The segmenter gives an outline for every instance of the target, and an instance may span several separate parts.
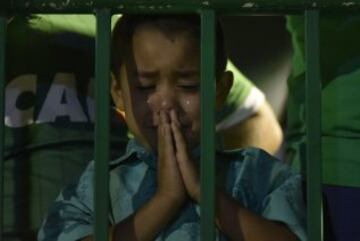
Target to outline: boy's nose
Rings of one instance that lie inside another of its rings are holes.
[[[153,124],[156,125],[158,124],[158,115],[161,110],[169,113],[171,109],[175,109],[175,111],[178,107],[178,105],[175,96],[174,96],[170,93],[163,93],[161,94],[155,94],[149,97],[148,101],[147,102],[149,106],[153,113]]]
[[[172,95],[174,94],[168,93],[164,93],[160,94],[154,94],[150,96],[147,102],[152,110],[156,112],[161,111],[159,110],[164,110],[166,111],[175,108],[177,105],[175,96]]]

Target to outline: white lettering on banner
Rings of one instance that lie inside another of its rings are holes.
[[[5,125],[9,127],[15,128],[38,123],[55,122],[58,117],[68,117],[69,121],[74,122],[88,122],[93,120],[94,110],[94,100],[92,99],[92,95],[86,97],[86,102],[90,117],[90,121],[86,116],[85,111],[81,105],[78,98],[75,84],[76,82],[75,75],[71,73],[57,73],[52,84],[49,89],[44,102],[41,107],[37,119],[34,110],[34,106],[36,98],[37,82],[37,75],[31,74],[22,75],[15,78],[6,86],[6,92],[5,96],[6,100],[5,107]],[[27,93],[34,95],[33,98],[23,95]]]
[[[87,118],[78,99],[75,84],[75,75],[68,73],[57,73],[54,78],[54,81],[49,90],[47,96],[43,105],[36,121],[36,123],[55,122],[57,117],[64,116],[68,116],[71,122],[87,122]]]
[[[11,127],[21,127],[27,125],[33,124],[34,120],[33,121],[34,111],[34,107],[32,106],[27,109],[23,110],[20,109],[16,106],[18,99],[23,93],[30,92],[34,94],[36,93],[36,82],[37,78],[36,75],[28,74],[30,75],[23,75],[16,78],[7,85],[6,90],[5,97],[6,101],[5,106],[5,125]]]

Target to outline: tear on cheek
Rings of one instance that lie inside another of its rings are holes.
[[[191,107],[196,107],[196,105],[199,105],[199,101],[198,101],[194,99],[185,99],[183,103],[184,103],[186,107],[193,106]]]

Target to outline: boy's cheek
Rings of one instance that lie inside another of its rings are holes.
[[[188,102],[184,102],[187,104],[184,106],[184,110],[187,116],[186,117],[187,120],[191,122],[191,128],[192,136],[197,134],[198,131],[199,133],[200,128],[201,114],[200,105],[199,107],[200,101],[198,100],[191,100]]]
[[[193,96],[190,96],[181,100],[181,106],[183,106],[184,110],[188,113],[198,113],[200,110],[200,97],[197,95]]]

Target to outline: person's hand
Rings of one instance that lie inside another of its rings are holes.
[[[157,194],[170,200],[170,201],[178,203],[180,205],[185,200],[186,196],[186,192],[182,177],[177,163],[171,130],[170,121],[168,114],[164,111],[160,111],[158,130],[158,189]]]
[[[176,158],[185,187],[188,194],[194,201],[200,202],[200,187],[199,174],[195,164],[188,153],[187,143],[181,131],[181,126],[176,113],[174,110],[170,110],[171,125],[171,129],[173,134],[176,151]]]

